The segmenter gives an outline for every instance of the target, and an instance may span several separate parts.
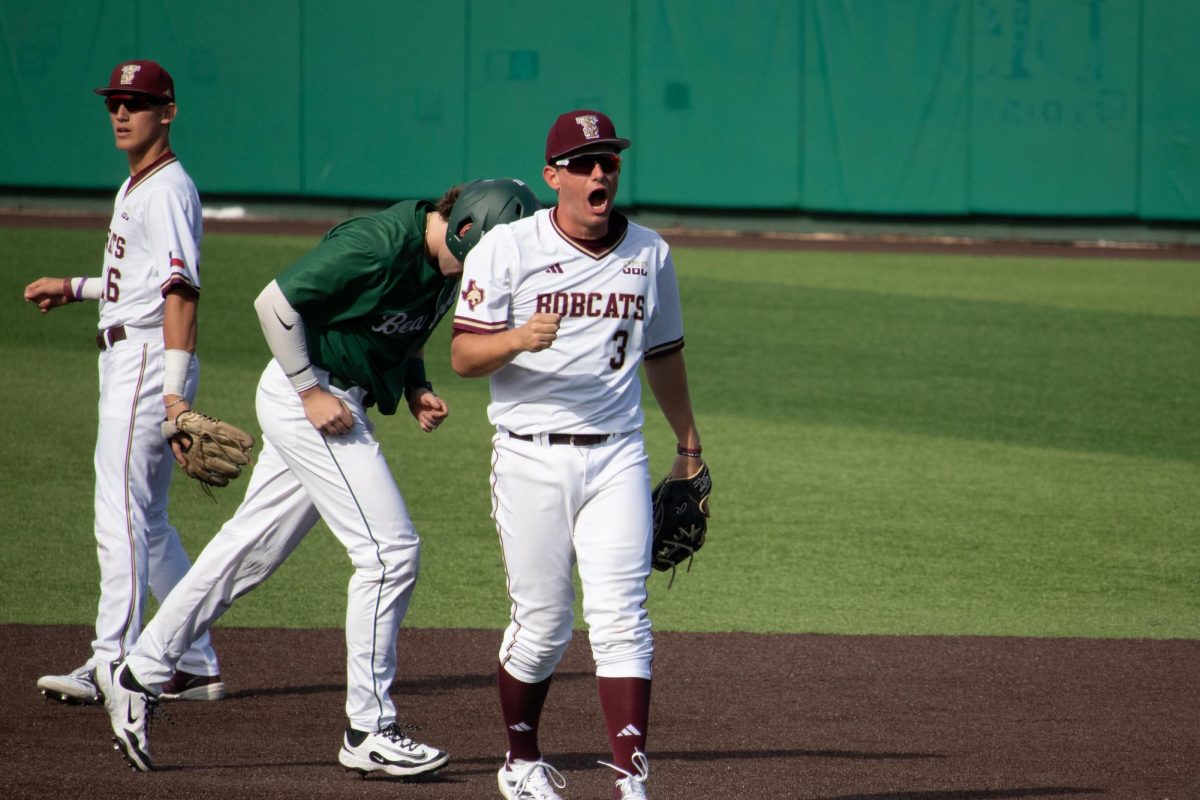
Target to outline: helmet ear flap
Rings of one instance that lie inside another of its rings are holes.
[[[469,241],[469,236],[471,229],[475,227],[474,219],[468,218],[461,221],[454,233],[455,238],[459,241]],[[447,235],[450,236],[450,230],[448,226]],[[467,247],[470,249],[473,244]]]
[[[466,256],[488,230],[497,225],[517,220],[531,215],[541,207],[536,197],[525,183],[515,179],[506,178],[493,180],[478,180],[463,186],[448,219],[446,242],[451,253],[460,261],[465,261]]]

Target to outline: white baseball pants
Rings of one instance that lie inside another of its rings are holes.
[[[98,666],[124,657],[140,635],[148,588],[161,601],[189,570],[190,561],[167,514],[174,459],[159,427],[163,417],[163,354],[162,329],[125,327],[126,337],[99,354],[99,423],[94,459],[95,476],[95,534],[100,572],[100,596],[90,665]],[[189,638],[180,652],[179,667],[194,674],[211,675],[219,673],[217,658],[205,634],[194,643]],[[199,372],[198,359],[193,359],[185,389],[189,401],[195,396]]]
[[[376,731],[395,720],[395,709],[388,692],[395,673],[398,630],[409,604],[419,567],[419,540],[361,401],[362,391],[330,388],[352,411],[356,426],[344,436],[325,437],[307,421],[301,401],[274,359],[262,374],[257,393],[257,416],[263,431],[263,445],[252,471],[242,504],[206,547],[148,625],[127,661],[136,677],[149,688],[167,681],[187,642],[200,631],[206,631],[235,600],[269,578],[321,517],[346,549],[355,570],[349,582],[346,619],[347,685],[346,715],[354,729]]]
[[[650,679],[653,648],[651,625],[645,606],[650,569],[651,515],[648,463],[641,432],[632,432],[589,447],[521,441],[501,431],[493,439],[493,515],[501,542],[511,604],[511,621],[505,631],[499,657],[508,673],[527,683],[538,683],[552,674],[572,637],[574,592],[573,569],[577,563],[583,594],[582,606],[598,677],[635,677]]]

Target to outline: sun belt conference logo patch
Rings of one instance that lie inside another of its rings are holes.
[[[475,279],[471,279],[467,287],[462,293],[462,298],[468,305],[471,311],[475,310],[476,306],[483,302],[484,298],[484,290],[477,286]]]
[[[595,139],[600,138],[600,133],[598,127],[598,117],[595,115],[585,115],[576,117],[575,121],[581,125],[583,133],[586,139]]]
[[[129,85],[133,83],[136,73],[141,70],[141,65],[132,64],[129,64],[122,66],[120,82],[121,85]]]

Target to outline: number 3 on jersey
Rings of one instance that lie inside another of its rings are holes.
[[[616,370],[620,369],[623,365],[625,361],[627,344],[629,335],[627,331],[619,330],[612,337],[615,344],[615,353],[610,359],[609,364],[611,369]]]

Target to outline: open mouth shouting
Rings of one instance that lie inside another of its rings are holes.
[[[588,204],[592,212],[596,214],[603,214],[608,210],[609,200],[609,190],[605,187],[598,187],[588,194]]]

